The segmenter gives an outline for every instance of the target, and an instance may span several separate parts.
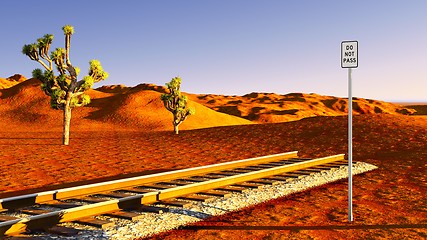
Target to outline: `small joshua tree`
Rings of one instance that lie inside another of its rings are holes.
[[[98,60],[91,60],[88,75],[79,80],[76,79],[81,69],[72,65],[69,57],[71,36],[74,32],[74,27],[67,25],[62,28],[65,36],[65,48],[57,48],[49,55],[48,53],[53,39],[53,35],[47,34],[37,40],[37,43],[25,45],[22,50],[23,54],[27,55],[30,59],[39,62],[46,70],[36,69],[32,72],[33,77],[38,79],[42,82],[41,87],[45,94],[51,97],[50,104],[53,109],[63,110],[63,145],[69,145],[69,134],[72,108],[86,105],[90,103],[90,97],[83,92],[91,88],[94,83],[104,80],[108,77],[108,73],[104,71]],[[53,69],[53,62],[60,75],[55,76]]]
[[[173,124],[175,133],[178,134],[179,130],[178,129],[179,125],[190,115],[195,114],[195,109],[191,108],[187,108],[187,96],[181,95],[180,86],[182,81],[180,77],[175,77],[168,83],[166,85],[170,92],[169,94],[162,94],[161,99],[163,102],[166,109],[172,113],[174,117]]]

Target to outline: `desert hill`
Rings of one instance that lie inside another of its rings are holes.
[[[131,88],[124,85],[120,84],[121,85],[108,85],[97,88],[96,90],[107,93],[123,93]]]
[[[156,91],[146,87],[146,84],[141,84],[131,88],[127,87],[115,86],[109,87],[105,86],[92,91],[92,95],[96,92],[107,93],[115,93],[109,97],[109,101],[103,98],[95,99],[90,106],[96,106],[99,110],[93,112],[89,118],[97,120],[114,122],[115,123],[120,123],[132,126],[142,127],[153,130],[164,130],[172,128],[172,114],[164,108],[163,103],[160,99],[161,94],[166,91],[161,91],[160,88]],[[188,103],[189,107],[195,108],[197,114],[187,118],[180,127],[180,129],[194,129],[218,126],[236,125],[247,124],[253,124],[250,121],[240,118],[217,112],[198,103],[190,100]]]
[[[272,123],[292,121],[308,117],[319,116],[337,116],[346,115],[348,111],[348,99],[329,96],[324,96],[312,93],[311,94],[297,93],[291,93],[284,95],[280,95],[273,93],[254,93],[256,92],[240,96],[230,96],[210,94],[198,94],[184,93],[193,101],[208,107],[216,111],[243,118],[258,123]],[[416,113],[416,110],[412,108],[376,100],[357,98],[353,98],[353,114],[378,114],[382,113],[391,114],[399,114],[410,115]],[[163,93],[167,91],[166,87],[149,84],[141,84],[136,87],[143,89],[151,90]],[[109,92],[108,87],[104,87],[105,92]],[[113,90],[117,86],[111,86]]]
[[[86,93],[91,96],[92,101],[88,106],[81,108],[75,108],[72,113],[72,129],[91,130],[95,128],[110,128],[119,126],[119,128],[145,130],[172,130],[172,114],[165,109],[160,98],[161,93],[153,90],[148,90],[142,86],[130,87],[102,87],[100,91],[92,89]],[[7,129],[24,126],[30,127],[35,130],[40,129],[59,130],[62,126],[62,111],[56,111],[51,109],[49,105],[49,99],[40,89],[40,82],[36,79],[30,79],[11,87],[0,90],[0,128]],[[190,117],[180,125],[181,130],[233,125],[252,124],[249,120],[217,112],[196,102],[189,100],[189,106],[194,107],[196,111],[196,115]]]
[[[15,75],[9,77],[5,79],[4,78],[0,78],[0,89],[10,88],[11,87],[28,79],[25,78],[25,77],[19,74],[15,74]]]
[[[314,116],[338,116],[347,114],[347,99],[313,94],[293,93],[282,95],[271,93],[253,93],[241,96],[205,95],[184,93],[189,97],[189,106],[196,108],[196,115],[190,117],[180,126],[181,130],[233,125],[286,122]],[[89,90],[87,94],[91,96],[92,102],[86,107],[74,109],[72,113],[72,128],[86,130],[97,128],[110,128],[119,126],[126,129],[151,130],[172,130],[172,114],[165,109],[159,95],[167,91],[166,87],[152,84],[140,84],[134,87],[129,87],[122,85],[111,85]],[[53,111],[49,105],[49,99],[40,89],[40,82],[35,79],[27,79],[20,75],[15,75],[2,82],[13,84],[6,88],[0,90],[0,127],[5,129],[20,125],[31,127],[38,125],[37,129],[60,129],[62,125],[62,111]],[[353,108],[354,114],[415,114],[415,109],[395,104],[374,100],[354,98]]]
[[[259,123],[266,123],[283,122],[297,120],[308,117],[319,116],[335,116],[346,115],[348,111],[348,99],[329,96],[324,96],[316,94],[292,93],[284,95],[280,95],[272,93],[251,93],[241,96],[205,95],[191,95],[191,99],[217,111],[244,118]],[[353,114],[379,114],[383,113],[390,114],[401,114],[408,115],[413,114],[417,111],[399,105],[376,100],[357,98],[353,98]]]
[[[415,112],[414,115],[427,115],[427,105],[425,104],[417,104],[415,105],[409,105],[405,106],[405,107],[416,110],[416,114]]]

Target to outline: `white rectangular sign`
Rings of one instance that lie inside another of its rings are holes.
[[[357,68],[358,66],[358,41],[343,41],[341,45],[341,67],[344,68]]]

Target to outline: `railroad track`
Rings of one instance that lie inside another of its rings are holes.
[[[0,199],[0,237],[36,231],[46,231],[63,235],[73,235],[78,231],[72,228],[57,226],[65,222],[73,222],[100,227],[105,227],[115,223],[93,217],[101,215],[132,220],[138,219],[140,215],[133,210],[144,212],[158,212],[167,211],[167,208],[157,207],[156,204],[179,206],[183,207],[194,201],[209,201],[214,197],[227,197],[232,192],[243,192],[251,188],[258,188],[284,181],[346,165],[343,154],[314,159],[298,158],[297,151],[224,163],[166,172],[106,182],[13,197]]]

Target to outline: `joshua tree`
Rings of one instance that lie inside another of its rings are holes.
[[[180,86],[182,81],[180,77],[174,77],[170,82],[166,84],[170,92],[169,94],[162,94],[161,99],[163,102],[166,109],[172,113],[174,117],[173,124],[175,133],[178,134],[179,130],[178,129],[179,125],[190,115],[195,114],[195,109],[191,108],[187,108],[187,96],[181,95]]]
[[[48,33],[41,38],[37,39],[37,43],[25,45],[21,52],[26,55],[32,60],[39,62],[45,68],[44,72],[40,69],[35,69],[32,73],[33,77],[41,81],[41,88],[47,96],[51,96],[50,104],[53,109],[63,110],[63,145],[69,145],[69,136],[71,113],[72,108],[86,105],[90,103],[90,97],[83,92],[91,88],[94,83],[104,80],[108,77],[108,73],[104,71],[98,60],[91,60],[88,75],[77,81],[77,75],[81,72],[79,68],[72,65],[69,57],[71,36],[74,32],[74,27],[67,25],[62,28],[65,36],[65,48],[57,48],[49,55],[48,53],[54,36]],[[56,76],[53,70],[53,62],[60,75]]]

